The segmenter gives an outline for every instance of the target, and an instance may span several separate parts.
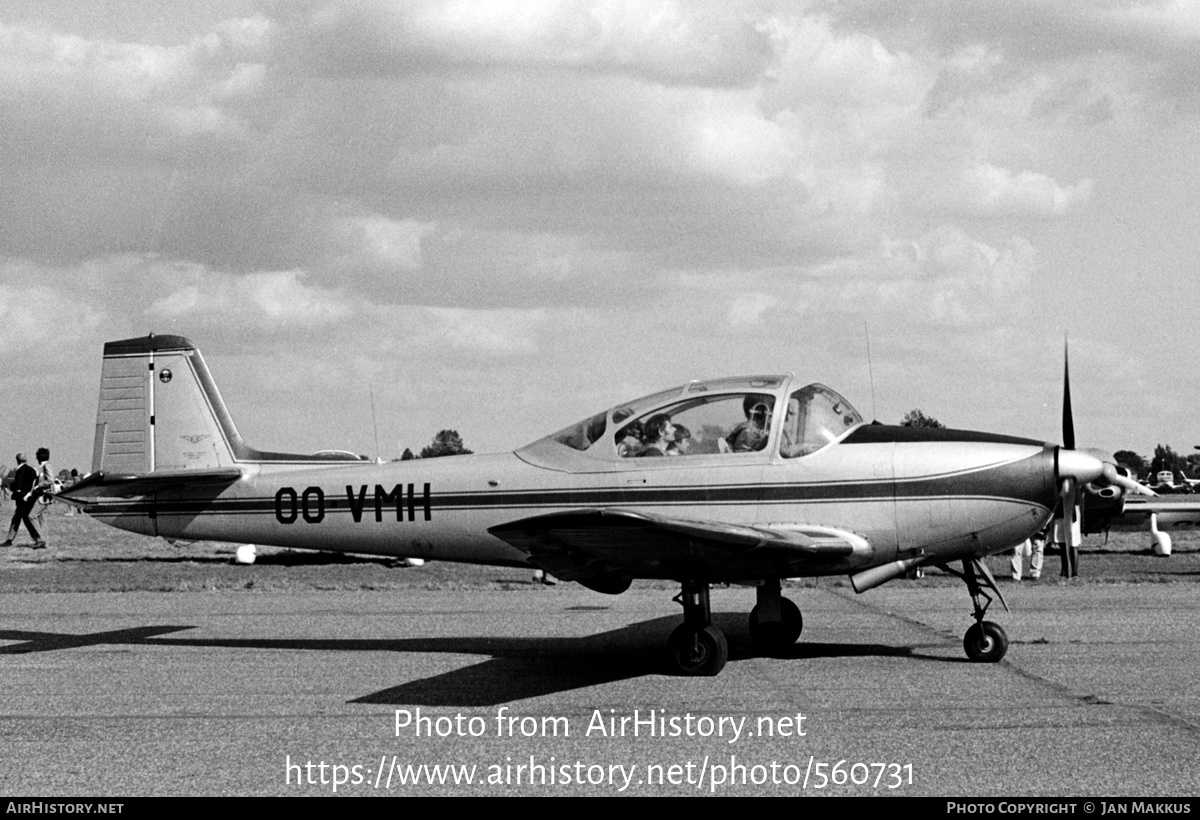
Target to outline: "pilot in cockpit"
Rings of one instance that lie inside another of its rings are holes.
[[[637,457],[654,456],[666,456],[668,449],[675,441],[675,428],[669,415],[664,413],[659,413],[647,420],[643,428],[643,438],[644,448],[637,453]]]
[[[733,453],[763,451],[768,441],[773,397],[768,395],[751,394],[744,399],[743,408],[746,419],[725,437]]]

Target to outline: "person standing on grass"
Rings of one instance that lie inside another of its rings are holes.
[[[12,546],[20,526],[23,522],[29,534],[34,540],[33,549],[44,549],[46,545],[39,532],[30,519],[29,515],[38,498],[36,494],[38,481],[38,472],[28,464],[24,454],[18,453],[15,458],[18,466],[13,478],[12,493],[15,509],[6,540],[1,546]]]
[[[36,458],[38,462],[37,475],[37,483],[34,493],[36,501],[36,512],[34,516],[39,531],[45,532],[45,516],[48,506],[54,502],[52,493],[57,492],[58,482],[49,463],[50,452],[48,448],[43,447],[36,450]]]

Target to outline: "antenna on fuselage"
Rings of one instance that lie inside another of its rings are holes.
[[[875,404],[875,391],[873,379],[873,370],[871,358],[871,354],[868,324],[864,319],[864,331],[866,342],[866,347],[872,404],[872,419],[877,421],[877,416]]]
[[[373,385],[369,383],[369,389],[373,426],[374,430],[375,448],[376,451],[375,456],[376,463],[380,461],[380,450],[378,438],[378,431],[375,408],[373,394]]]

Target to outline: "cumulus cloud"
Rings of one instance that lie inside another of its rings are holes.
[[[307,11],[292,9],[291,21],[304,32],[306,54],[318,59],[321,70],[332,74],[403,73],[482,65],[629,74],[667,83],[743,84],[755,78],[770,56],[770,43],[740,8],[664,1],[648,4],[630,4],[616,0],[573,2],[569,0],[457,0],[397,4],[378,0],[362,0],[353,3],[325,4]]]
[[[864,33],[839,31],[824,17],[773,20],[769,26],[780,56],[763,88],[760,106],[782,130],[790,159],[788,174],[804,186],[813,213],[835,213],[844,219],[871,212],[885,199],[891,184],[884,166],[905,131],[921,122],[925,96],[936,80],[935,67]]]
[[[0,159],[12,161],[15,150],[37,157],[53,146],[76,145],[90,157],[102,146],[123,156],[146,152],[162,154],[164,141],[208,137],[243,140],[247,129],[245,105],[262,91],[271,23],[262,17],[227,22],[184,44],[168,46],[81,37],[41,28],[0,24],[0,91],[7,101],[0,115]]]
[[[982,164],[964,173],[961,178],[962,199],[967,208],[988,216],[1010,215],[1021,216],[1060,216],[1074,206],[1090,197],[1094,186],[1093,180],[1087,178],[1072,186],[1063,186],[1044,174],[1026,170],[1018,173],[989,164]]]
[[[303,271],[284,271],[241,274],[191,269],[185,274],[188,284],[178,285],[146,307],[145,314],[151,321],[171,323],[178,327],[218,326],[224,329],[236,328],[238,332],[291,331],[304,335],[312,332],[341,333],[351,326],[356,339],[373,338],[377,350],[392,349],[410,356],[416,351],[432,356],[461,352],[492,356],[524,355],[537,350],[537,332],[547,316],[542,309],[478,309],[429,306],[373,300],[344,290],[308,284]]]
[[[744,93],[716,93],[705,96],[688,123],[689,137],[688,165],[699,171],[738,184],[754,185],[782,176],[793,162],[788,137],[780,123],[768,120],[757,107],[757,100]]]
[[[524,309],[476,310],[453,308],[410,308],[402,311],[401,320],[411,323],[404,331],[413,337],[418,346],[428,349],[451,349],[476,352],[481,354],[509,356],[529,354],[537,350],[537,332],[546,319],[546,313],[539,309]]]
[[[755,291],[746,293],[739,293],[730,300],[728,311],[728,319],[731,325],[750,325],[758,323],[766,311],[777,303],[777,298],[768,293]]]
[[[880,254],[886,275],[898,278],[903,284],[893,292],[910,307],[938,323],[962,325],[984,321],[1001,321],[1020,310],[1027,284],[1036,269],[1036,251],[1028,241],[1015,236],[1001,248],[973,239],[960,229],[952,226],[943,226],[913,241],[885,243]]]
[[[394,270],[404,270],[419,269],[422,265],[422,238],[434,230],[434,225],[413,220],[396,220],[377,214],[367,216],[347,217],[339,220],[343,235],[349,264],[362,260]]]
[[[62,290],[39,285],[12,285],[0,284],[0,353],[14,355],[35,352],[39,361],[49,358],[57,348],[71,345],[95,331],[107,318],[105,314]],[[10,266],[4,265],[6,274]]]
[[[340,292],[303,284],[304,273],[297,271],[266,272],[241,275],[205,271],[196,276],[200,281],[180,287],[152,303],[146,311],[149,317],[168,321],[187,320],[200,322],[243,323],[276,327],[281,325],[313,327],[335,323],[349,318],[354,313],[352,301]]]
[[[1029,285],[1038,270],[1038,252],[1029,241],[1016,235],[997,247],[973,237],[957,226],[944,225],[912,239],[884,239],[873,253],[836,259],[789,275],[791,285],[778,284],[779,292],[788,294],[791,308],[813,321],[841,321],[847,316],[876,317],[880,322],[943,329],[997,326],[1021,316],[1029,308]]]

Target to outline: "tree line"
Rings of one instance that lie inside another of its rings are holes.
[[[431,444],[421,449],[420,454],[415,456],[410,448],[405,448],[400,458],[393,461],[405,461],[420,458],[430,458],[459,455],[472,454],[472,450],[466,448],[460,435],[455,429],[443,429],[435,435]]]

